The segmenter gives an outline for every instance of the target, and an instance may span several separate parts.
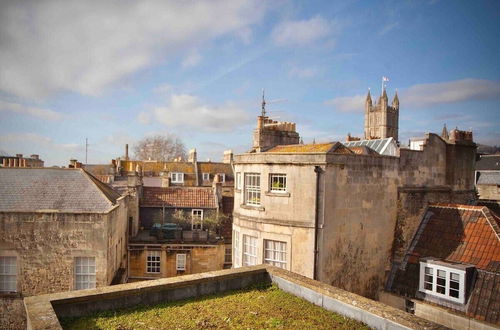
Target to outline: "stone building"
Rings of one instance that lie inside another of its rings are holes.
[[[500,155],[496,154],[492,155],[481,155],[476,163],[475,169],[476,187],[479,195],[479,199],[490,204],[496,204],[496,209],[500,209],[497,205],[500,204]]]
[[[500,326],[500,218],[486,207],[454,204],[430,204],[423,215],[410,245],[401,263],[394,264],[386,285],[387,293],[381,294],[381,300],[386,303],[411,312],[421,317],[454,329],[490,329]],[[490,327],[480,321],[495,325]]]
[[[39,158],[39,155],[33,154],[29,157],[23,157],[23,154],[16,154],[16,156],[0,156],[0,167],[44,167],[44,161]]]
[[[125,282],[127,231],[127,199],[81,169],[29,168],[2,168],[0,174],[0,329],[25,328],[23,301],[24,297],[40,294],[105,286],[115,282]]]
[[[230,267],[231,237],[224,237],[222,232],[231,234],[230,230],[223,231],[222,227],[231,225],[229,219],[217,226],[218,219],[223,219],[223,207],[222,184],[217,182],[220,177],[216,176],[213,187],[184,187],[180,186],[160,187],[144,187],[140,201],[140,229],[136,236],[131,237],[128,248],[129,258],[129,280],[133,281],[166,277],[217,270]],[[229,257],[225,256],[228,250]]]
[[[298,144],[299,138],[293,124],[274,122],[261,114],[254,135],[252,151],[233,157],[236,178],[233,220],[233,263],[235,267],[264,263],[269,263],[341,288],[370,297],[376,298],[391,267],[391,259],[399,262],[412,237],[428,202],[455,202],[466,203],[474,198],[473,168],[475,149],[471,134],[458,134],[454,140],[446,141],[436,134],[428,133],[423,139],[421,151],[399,147],[395,142],[397,138],[397,122],[372,124],[370,116],[365,117],[365,128],[378,128],[367,137],[372,141],[360,140],[358,145],[347,146],[339,142],[306,145]],[[399,103],[396,95],[392,109],[387,108],[385,91],[378,103],[397,115]],[[375,146],[389,146],[393,149],[389,155]],[[273,131],[278,128],[283,130],[283,135]],[[386,143],[390,139],[395,143]]]
[[[365,102],[365,112],[364,135],[364,140],[377,139],[383,139],[391,137],[398,141],[399,121],[399,99],[396,91],[392,104],[393,105],[388,105],[388,97],[384,87],[381,97],[380,97],[374,105],[369,90]]]

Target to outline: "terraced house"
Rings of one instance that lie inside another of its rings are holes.
[[[23,297],[55,292],[99,287],[126,281],[127,243],[127,197],[122,196],[82,169],[28,168],[2,168],[0,174],[0,329],[18,329],[26,327]]]

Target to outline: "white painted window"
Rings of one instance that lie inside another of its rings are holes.
[[[147,251],[147,255],[146,270],[147,273],[160,273],[161,257],[161,251]]]
[[[447,299],[448,300],[460,303],[465,303],[465,277],[466,273],[465,270],[457,269],[421,261],[420,264],[420,273],[419,290],[424,293]]]
[[[75,257],[75,290],[95,288],[96,286],[96,274],[95,257]]]
[[[179,271],[185,271],[186,269],[186,254],[176,254],[176,270]]]
[[[183,183],[184,181],[184,173],[178,172],[172,172],[170,175],[172,184],[173,183]]]
[[[210,179],[210,174],[208,173],[202,173],[202,180],[205,181],[209,181]]]
[[[17,257],[13,256],[0,256],[0,292],[17,292]]]
[[[220,181],[218,182],[224,183],[225,181],[225,173],[217,173],[218,177],[219,175],[219,179]]]
[[[203,210],[201,209],[193,209],[192,212],[192,218],[191,216],[192,224],[192,230],[202,230],[203,228]]]
[[[245,203],[248,205],[260,206],[261,204],[260,178],[260,174],[256,173],[245,173]]]
[[[241,190],[242,188],[242,177],[240,172],[237,172],[236,175],[236,189]]]
[[[282,193],[287,191],[287,185],[286,174],[270,174],[270,178],[269,182],[270,188],[269,186],[269,191],[273,192]]]
[[[235,230],[233,230],[233,267],[237,267],[241,266],[240,261],[240,248],[239,244],[240,244],[239,236],[239,232]]]
[[[282,268],[286,269],[286,242],[277,241],[271,240],[264,240],[264,263],[273,265]]]
[[[232,249],[226,247],[225,250],[225,258],[224,263],[231,263],[232,261]]]
[[[247,235],[243,235],[243,266],[247,266],[256,265],[257,263],[257,238],[252,236]]]

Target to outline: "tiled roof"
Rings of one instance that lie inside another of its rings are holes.
[[[482,185],[480,184],[489,185],[500,185],[500,170],[498,171],[479,171],[478,174],[478,179],[477,184]]]
[[[419,276],[419,258],[430,257],[438,258],[446,262],[470,265],[474,265],[478,271],[478,278],[471,293],[466,313],[476,318],[495,323],[500,322],[500,315],[492,313],[492,309],[499,311],[500,303],[500,274],[499,270],[500,256],[500,233],[498,217],[485,206],[475,206],[451,204],[431,204],[428,208],[408,250],[401,266],[396,272],[394,278],[390,284],[390,290],[403,295],[415,297],[418,290]],[[487,307],[478,307],[479,302]]]
[[[338,142],[331,142],[329,143],[301,144],[289,145],[279,145],[272,148],[266,151],[268,153],[326,153],[334,151],[336,154],[338,149],[338,153],[352,153]]]
[[[500,155],[482,155],[478,161],[476,163],[476,167],[475,165],[476,170],[500,170]]]
[[[113,207],[120,194],[88,173],[81,169],[30,168],[2,168],[0,172],[0,211],[7,212],[32,212],[42,210],[57,210],[61,212],[70,212],[74,213],[85,212],[106,213]]]
[[[167,187],[163,188],[159,187],[143,187],[143,197],[140,202],[140,207],[161,207],[163,206],[171,208],[217,208],[215,196],[212,188],[198,187]]]

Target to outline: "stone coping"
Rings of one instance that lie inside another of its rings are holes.
[[[324,308],[363,322],[374,328],[383,329],[444,329],[444,327],[389,306],[279,268],[268,265],[255,266],[224,270],[146,281],[136,282],[87,290],[72,291],[28,297],[24,299],[27,318],[28,329],[62,329],[57,316],[57,311],[66,310],[72,315],[85,316],[85,305],[94,312],[107,309],[127,307],[140,304],[147,300],[146,304],[155,303],[167,300],[171,301],[245,287],[258,282],[274,282],[282,289],[312,302]]]

